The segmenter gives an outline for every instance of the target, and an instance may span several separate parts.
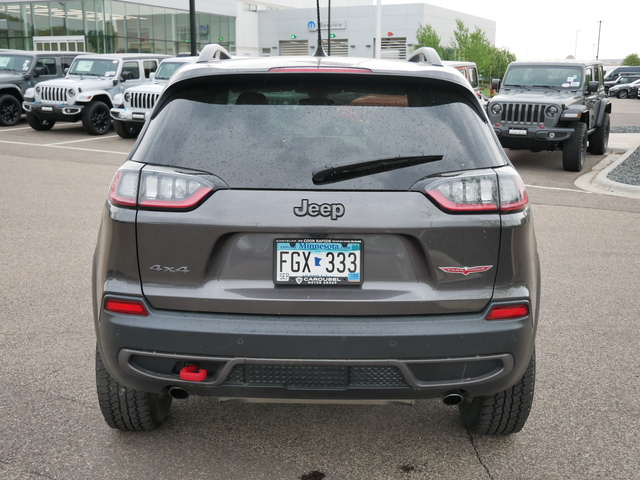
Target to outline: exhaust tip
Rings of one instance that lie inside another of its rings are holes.
[[[446,405],[451,406],[455,406],[461,404],[464,399],[463,395],[459,392],[451,392],[446,394],[445,394],[442,399],[443,403]]]
[[[189,397],[189,393],[184,389],[180,387],[170,387],[168,392],[171,397],[175,399],[186,399]]]

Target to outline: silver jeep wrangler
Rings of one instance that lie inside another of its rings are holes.
[[[101,135],[106,133],[112,124],[109,111],[113,106],[113,97],[127,87],[147,83],[151,74],[155,72],[161,59],[169,55],[143,54],[98,54],[76,58],[69,70],[65,78],[42,82],[26,92],[23,104],[29,125],[36,130],[50,130],[57,121],[77,122],[81,120],[85,130],[92,135]]]
[[[111,109],[110,113],[116,133],[123,138],[133,138],[137,136],[152,110],[162,91],[172,75],[185,63],[194,63],[198,57],[178,57],[163,60],[155,73],[151,74],[150,83],[127,88],[123,94],[119,94],[114,97],[115,107]]]

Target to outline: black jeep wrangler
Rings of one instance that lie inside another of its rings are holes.
[[[605,153],[609,140],[611,104],[604,91],[602,63],[597,61],[585,62],[566,60],[557,62],[514,62],[509,65],[503,80],[493,80],[492,87],[500,92],[487,104],[487,112],[502,146],[511,149],[525,149],[536,152],[546,150],[562,150],[563,169],[578,172],[583,168],[588,147],[590,153],[600,155]]]

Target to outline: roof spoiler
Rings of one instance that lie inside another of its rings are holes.
[[[434,66],[443,66],[442,60],[437,52],[434,48],[430,47],[421,47],[411,54],[411,56],[407,60],[408,62],[423,63],[427,63]]]
[[[213,60],[220,60],[231,59],[232,57],[231,55],[225,48],[218,44],[207,44],[202,50],[198,58],[197,63],[204,63],[209,62]]]

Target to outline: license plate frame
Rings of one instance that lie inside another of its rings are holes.
[[[355,286],[362,285],[364,278],[363,272],[364,258],[364,243],[362,239],[326,239],[276,238],[273,244],[274,257],[273,280],[276,285],[325,286]]]

